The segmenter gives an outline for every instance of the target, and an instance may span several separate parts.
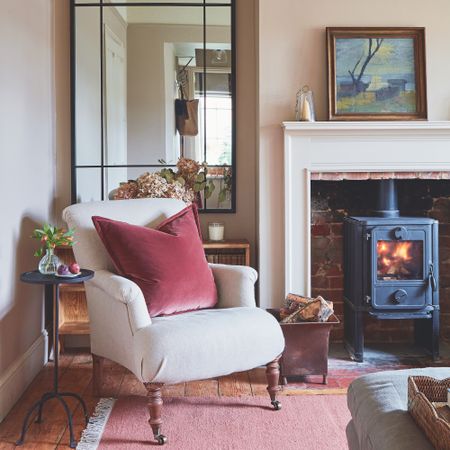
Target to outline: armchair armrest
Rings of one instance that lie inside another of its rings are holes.
[[[151,324],[151,320],[145,300],[142,292],[138,285],[129,279],[105,270],[100,270],[95,272],[94,278],[87,282],[89,284],[88,288],[98,289],[112,301],[117,301],[126,305],[128,312],[130,324],[133,332],[134,333],[140,329]]]
[[[218,295],[218,308],[245,307],[256,307],[254,285],[258,276],[256,270],[247,266],[238,266],[218,264],[210,264],[216,284]]]

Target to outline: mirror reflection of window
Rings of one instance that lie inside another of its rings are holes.
[[[199,98],[199,120],[201,129],[207,129],[206,138],[206,146],[204,141],[205,137],[203,133],[200,137],[199,142],[200,149],[204,149],[204,159],[211,165],[231,165],[232,147],[232,101],[230,85],[230,75],[229,71],[222,72],[220,69],[213,71],[211,69],[207,71],[206,75],[202,72],[196,73],[195,80],[195,98]]]

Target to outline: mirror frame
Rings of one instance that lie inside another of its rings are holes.
[[[123,1],[93,0],[88,3],[77,3],[77,0],[70,0],[70,62],[71,116],[71,204],[77,203],[77,191],[76,172],[78,167],[76,163],[76,12],[77,8],[100,7],[100,22],[103,23],[103,8],[112,6],[121,7],[160,7],[164,6],[175,7],[197,7],[203,9],[203,49],[206,50],[206,27],[205,22],[207,8],[216,7],[229,7],[231,23],[231,83],[232,105],[232,129],[231,138],[232,148],[231,152],[232,158],[232,164],[225,167],[231,167],[232,175],[231,208],[205,208],[199,209],[199,213],[208,213],[223,214],[236,213],[236,180],[237,176],[236,145],[236,19],[236,0],[220,3],[210,3],[206,0],[200,2],[184,3],[171,2],[163,3],[155,1]],[[103,27],[100,25],[100,41],[101,53],[100,58],[101,74],[100,87],[101,85],[100,100],[102,105],[101,110],[101,165],[86,166],[82,167],[94,167],[101,169],[101,200],[105,200],[104,186],[105,170],[108,166],[104,161],[104,132],[105,126],[103,118],[104,114],[104,100],[103,57]],[[144,168],[153,167],[175,167],[156,164],[135,164],[116,167],[140,167]],[[208,72],[205,66],[202,71]],[[203,199],[204,205],[206,205],[205,199]]]

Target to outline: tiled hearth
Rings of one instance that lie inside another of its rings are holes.
[[[365,173],[363,178],[361,174],[343,173],[328,174],[311,174],[311,286],[313,295],[321,295],[334,302],[335,310],[341,321],[341,325],[333,331],[332,338],[335,342],[343,339],[343,282],[344,278],[343,267],[343,232],[342,223],[343,217],[350,215],[364,216],[370,213],[374,188],[373,182],[360,180],[379,179],[380,174]],[[430,217],[440,221],[439,248],[441,273],[440,286],[441,322],[441,337],[450,338],[450,279],[448,275],[450,267],[450,182],[448,178],[449,173],[435,173],[421,174],[420,178],[414,173],[402,174],[404,179],[397,181],[400,209],[403,216]],[[365,326],[367,342],[410,342],[414,339],[412,321],[381,321],[367,318]],[[397,178],[395,173],[384,173],[382,178]]]
[[[365,350],[364,362],[356,362],[349,359],[347,352],[342,344],[334,343],[330,344],[328,385],[322,385],[322,376],[309,376],[289,379],[289,384],[283,387],[283,394],[292,395],[302,392],[309,392],[329,394],[344,393],[351,382],[362,375],[380,371],[427,367],[432,366],[450,366],[450,344],[443,342],[441,346],[441,361],[433,362],[428,356],[424,354],[423,349],[407,344],[369,344]]]

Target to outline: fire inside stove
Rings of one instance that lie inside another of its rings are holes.
[[[393,280],[423,280],[423,241],[387,241],[381,240],[377,242],[377,279],[386,281]]]

